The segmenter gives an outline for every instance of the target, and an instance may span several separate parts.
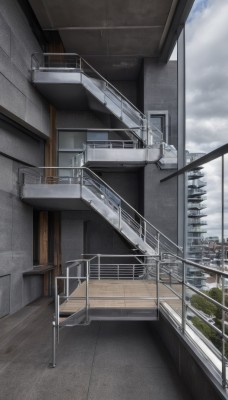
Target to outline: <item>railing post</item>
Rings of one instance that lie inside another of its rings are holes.
[[[185,304],[186,292],[185,281],[186,283],[186,267],[185,262],[182,262],[183,275],[182,280],[182,331],[183,335],[185,333],[186,325],[186,308]]]
[[[147,230],[146,231],[147,226],[145,218],[144,221],[144,242],[146,242]]]
[[[133,265],[133,279],[134,281],[135,273],[135,265]]]
[[[78,171],[81,171],[80,188],[80,195],[82,198],[82,193],[83,179],[83,168]]]
[[[69,267],[67,267],[66,270],[66,292],[67,300],[68,302],[69,292]]]
[[[221,212],[222,216],[221,227],[222,232],[221,233],[222,246],[221,250],[222,252],[221,256],[222,266],[222,271],[225,271],[225,263],[224,259],[225,251],[224,240],[225,242],[224,236],[224,232],[225,222],[224,218],[225,212],[225,207],[224,175],[224,155],[222,155],[222,160],[221,158],[222,164],[221,189],[221,198],[222,208]],[[227,386],[226,371],[226,356],[225,352],[226,348],[225,349],[226,342],[224,337],[225,333],[225,312],[226,311],[222,310],[222,383],[224,388],[228,387]],[[222,304],[224,307],[225,303],[225,279],[222,275]]]
[[[56,366],[56,324],[54,320],[52,323],[52,361],[49,365],[50,368],[55,368]]]
[[[121,221],[122,215],[121,204],[119,204],[119,231],[121,228]]]
[[[156,259],[156,277],[157,293],[157,318],[159,318],[160,299],[159,287],[160,275],[160,255],[158,261]]]
[[[118,279],[119,281],[119,263],[117,266],[117,271]]]
[[[89,261],[86,261],[86,323],[90,322],[89,321]]]
[[[143,230],[142,227],[142,219],[140,216],[139,227],[139,235],[141,239],[142,237]]]
[[[101,268],[100,261],[100,254],[98,254],[98,280],[100,280],[100,271],[101,273],[100,268]]]
[[[160,253],[160,234],[161,233],[157,232],[157,250],[158,256]]]
[[[106,102],[106,96],[107,84],[108,83],[104,82],[104,92],[103,90],[104,96],[104,105]]]

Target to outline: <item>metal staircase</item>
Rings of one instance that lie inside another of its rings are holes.
[[[175,254],[182,255],[181,249],[177,245],[164,235],[127,202],[103,180],[87,167],[78,167],[28,168],[30,167],[21,169],[23,176],[23,184],[21,190],[21,198],[25,201],[31,199],[49,199],[58,197],[61,191],[61,199],[75,199],[80,199],[97,212],[137,249],[147,255],[159,255],[161,251]]]
[[[57,84],[65,85],[80,84],[85,88],[87,92],[97,100],[103,108],[117,117],[121,121],[123,125],[129,129],[128,134],[129,138],[135,137],[144,143],[145,147],[154,143],[161,143],[163,140],[161,131],[155,127],[148,126],[147,119],[145,115],[120,92],[97,71],[85,60],[77,54],[73,53],[34,53],[31,60],[32,78],[33,83],[41,90],[45,86]],[[44,92],[48,96],[48,89]]]

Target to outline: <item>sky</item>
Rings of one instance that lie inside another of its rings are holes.
[[[186,148],[191,152],[203,152],[207,153],[228,142],[228,0],[196,0],[186,25]],[[207,164],[204,169],[207,183],[207,223],[208,223],[206,236],[212,236],[217,235],[221,237],[221,232],[219,228],[221,225],[221,159]],[[228,154],[225,158],[225,237],[228,237]]]
[[[187,117],[186,121],[187,135],[187,149],[194,152],[202,151],[207,153],[228,142],[228,0],[196,0],[186,25],[186,105]]]

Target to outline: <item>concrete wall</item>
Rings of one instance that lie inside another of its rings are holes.
[[[163,183],[159,182],[172,171],[165,171],[161,170],[154,164],[148,164],[144,170],[144,215],[152,224],[177,244],[177,182],[176,177]]]
[[[8,312],[12,313],[16,311],[41,295],[42,291],[42,281],[40,277],[27,278],[23,278],[22,273],[33,268],[33,208],[21,202],[19,198],[18,175],[18,168],[24,166],[24,162],[39,165],[43,165],[43,142],[29,136],[4,121],[0,121],[0,133],[1,137],[0,146],[0,216],[0,278],[9,274],[9,282],[8,289],[1,300],[1,306],[4,310],[2,316]],[[17,159],[18,161],[13,160],[12,157]]]
[[[160,314],[160,320],[155,323],[151,323],[151,329],[156,330],[160,338],[163,342],[167,351],[171,357],[182,381],[186,384],[193,399],[198,400],[224,400],[227,398],[227,394],[216,386],[216,382],[211,373],[210,374],[211,365],[208,365],[207,371],[201,362],[196,357],[188,344],[162,314]]]
[[[81,258],[81,253],[92,254],[129,254],[131,246],[100,216],[96,212],[92,211],[63,211],[61,214],[61,242],[62,264],[64,270],[66,260]]]
[[[143,90],[141,86],[141,100],[143,96],[144,114],[149,111],[164,110],[168,110],[169,116],[169,144],[177,145],[177,65],[175,61],[172,61],[167,64],[163,64],[156,62],[152,59],[146,57],[141,72],[140,79],[140,83],[143,84]],[[145,166],[144,173],[144,216],[163,233],[176,243],[177,239],[177,181],[173,179],[164,183],[160,183],[161,179],[172,172],[171,170],[163,171],[159,170],[155,164]]]
[[[160,64],[149,58],[145,58],[143,71],[144,77],[144,112],[146,115],[148,111],[164,110],[168,110],[169,114],[169,144],[173,144],[177,148],[177,65],[176,61],[171,61],[166,64]]]
[[[32,33],[28,23],[17,1],[13,0],[1,0],[0,19],[0,85],[1,89],[0,96],[0,111],[15,120],[19,122],[34,132],[45,137],[49,137],[49,108],[47,103],[39,94],[30,82],[31,58],[32,53],[42,51]]]

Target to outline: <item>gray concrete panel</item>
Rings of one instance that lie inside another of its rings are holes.
[[[144,113],[147,113],[149,111],[164,110],[168,110],[169,114],[169,139],[168,143],[173,145],[177,148],[177,65],[176,61],[171,61],[166,64],[157,63],[150,58],[144,58]]]
[[[61,219],[62,223],[61,238],[61,243],[62,261],[63,265],[67,260],[80,258],[82,253],[97,254],[97,253],[104,254],[129,254],[131,246],[127,243],[125,239],[120,236],[103,218],[93,211],[63,211]]]
[[[61,222],[61,249],[62,263],[62,267],[65,268],[65,262],[74,259],[79,259],[84,251],[84,224],[83,220],[78,220],[76,215],[72,211],[71,213],[63,212]]]
[[[23,279],[22,275],[20,271],[19,271],[11,274],[11,286],[10,305],[10,313],[12,314],[19,310],[23,307]]]
[[[13,222],[12,213],[12,194],[8,194],[7,192],[0,191],[0,216],[1,214],[0,223],[0,252],[3,251],[10,251],[12,248],[12,226]]]
[[[33,277],[23,282],[22,274],[24,271],[31,270],[33,266],[33,209],[29,206],[21,202],[18,196],[18,168],[20,164],[7,158],[0,156],[0,255],[0,275],[10,275],[11,279],[10,292],[10,313],[13,313],[29,302],[33,301],[42,294],[41,278]],[[26,139],[23,143],[23,133],[21,137],[16,130],[14,136],[10,136],[11,131],[1,130],[2,136],[5,146],[11,147],[14,144],[15,155],[20,156],[20,151],[23,147],[22,153],[26,151]],[[31,155],[32,147],[27,146],[30,157],[35,157],[37,150],[39,154],[39,146]],[[2,306],[4,310],[8,307],[8,303],[4,301]],[[25,135],[25,138],[31,141],[30,146],[34,141],[32,138]]]
[[[57,118],[56,120],[57,128],[105,128],[104,124],[102,122],[97,115],[92,112],[85,112],[81,111],[77,112],[71,112],[63,111],[59,110],[57,113]]]
[[[139,190],[139,174],[136,172],[101,172],[100,177],[109,185],[134,208],[138,211],[139,203],[139,197],[144,195]]]
[[[0,318],[4,317],[5,315],[9,314],[10,310],[10,275],[1,276],[0,274]]]
[[[159,181],[163,178],[170,173],[167,171],[163,171],[159,170],[157,166],[153,164],[146,166],[144,172],[144,214],[145,218],[151,222],[154,226],[176,243],[177,243],[177,182],[175,179],[162,183]]]
[[[26,108],[26,98],[24,94],[19,90],[7,79],[1,74],[0,75],[0,84],[1,88],[0,103],[0,110],[2,111],[7,110],[7,114],[10,113],[20,120],[23,120],[25,114]]]
[[[13,254],[11,248],[9,251],[5,250],[0,250],[0,275],[4,275],[9,274],[11,273],[12,259]]]
[[[12,160],[6,158],[0,155],[0,191],[3,191],[8,193],[12,193],[13,189],[13,164]]]
[[[1,111],[10,116],[36,133],[49,137],[49,118],[47,118],[48,108],[46,101],[33,89],[31,89],[30,77],[31,59],[31,54],[41,50],[33,34],[26,18],[19,6],[18,2],[11,0],[2,0],[0,16],[1,20],[0,55],[1,62],[0,65],[0,80],[1,86],[0,103]],[[34,104],[33,109],[30,103]]]
[[[22,301],[24,306],[30,303],[40,297],[43,291],[43,276],[27,276],[23,278],[23,299]]]
[[[11,48],[11,44],[10,42],[11,36],[10,29],[8,25],[0,13],[0,24],[1,28],[0,33],[0,47],[9,57],[10,55]]]
[[[32,263],[33,239],[33,209],[22,202],[19,198],[13,197],[13,219],[12,242],[12,248],[16,257],[18,257],[24,253],[27,258],[29,253],[30,264],[29,266],[31,269]]]
[[[44,163],[44,154],[43,143],[40,139],[31,137],[4,121],[0,120],[0,133],[1,137],[0,146],[0,151],[10,157],[15,158],[29,164],[42,166]],[[7,176],[8,173],[4,167],[4,166],[5,160],[1,168],[2,169],[4,168],[4,172]],[[20,165],[16,165],[16,169],[15,173],[17,174],[17,169]]]

